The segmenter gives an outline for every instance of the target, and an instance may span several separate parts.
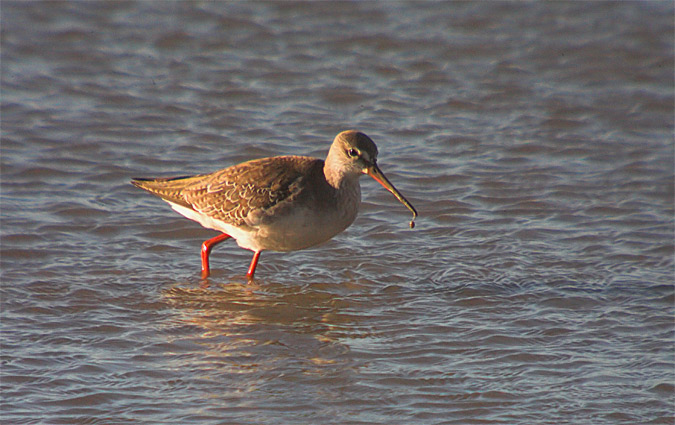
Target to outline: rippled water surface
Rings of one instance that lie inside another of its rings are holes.
[[[394,424],[673,424],[675,411],[673,207],[673,3],[311,2],[2,2],[2,77],[1,412],[3,423]],[[362,129],[378,143],[380,167],[421,213],[414,230],[408,229],[409,212],[372,180],[362,178],[363,208],[353,227],[321,247],[293,253],[264,253],[253,284],[243,278],[251,255],[230,241],[214,249],[210,281],[199,281],[199,243],[215,234],[173,212],[165,203],[129,185],[130,177],[186,175],[213,171],[248,159],[281,154],[324,156],[335,133],[348,128]]]

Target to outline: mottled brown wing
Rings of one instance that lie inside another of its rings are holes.
[[[193,209],[216,219],[239,226],[250,224],[246,220],[251,212],[262,212],[296,196],[302,191],[308,170],[322,165],[323,161],[307,157],[287,156],[254,160],[231,167],[195,179],[181,190],[181,196]]]

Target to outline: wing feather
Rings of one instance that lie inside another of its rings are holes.
[[[132,183],[168,201],[194,210],[200,213],[236,226],[253,226],[269,209],[281,207],[301,195],[307,188],[307,178],[322,178],[324,161],[315,158],[296,156],[284,156],[253,160],[208,174],[184,177],[152,179],[133,179]]]
[[[285,201],[298,196],[305,186],[304,181],[309,169],[323,166],[323,161],[314,158],[289,156],[268,158],[250,161],[206,175],[181,189],[182,198],[196,211],[222,221],[239,226],[254,225],[257,216]]]

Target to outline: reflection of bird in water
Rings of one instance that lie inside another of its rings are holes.
[[[132,179],[133,184],[158,196],[169,203],[176,211],[208,228],[217,230],[223,233],[202,243],[202,278],[209,277],[209,254],[215,245],[231,237],[235,239],[240,247],[254,251],[254,256],[246,275],[252,280],[261,251],[269,250],[286,252],[307,248],[326,241],[346,229],[356,218],[361,198],[359,178],[362,174],[368,174],[396,196],[413,214],[412,229],[417,213],[413,206],[401,195],[380,170],[376,162],[378,151],[373,141],[363,133],[351,130],[338,133],[325,161],[305,156],[282,156],[253,160],[209,174],[186,177],[150,179]]]

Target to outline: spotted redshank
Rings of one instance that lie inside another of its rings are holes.
[[[361,198],[359,178],[363,173],[371,176],[389,191],[412,212],[411,229],[418,213],[389,181],[377,166],[377,147],[366,134],[351,130],[339,133],[335,138],[325,161],[305,156],[281,156],[253,160],[208,174],[194,176],[170,178],[132,178],[132,184],[156,195],[170,204],[173,209],[187,218],[198,222],[203,226],[223,233],[202,243],[202,279],[210,275],[209,256],[213,246],[231,237],[235,239],[240,247],[253,251],[254,255],[247,273],[249,280],[253,277],[262,250],[287,252],[307,248],[327,241],[350,226],[356,218]]]

